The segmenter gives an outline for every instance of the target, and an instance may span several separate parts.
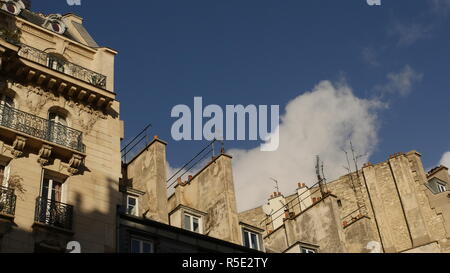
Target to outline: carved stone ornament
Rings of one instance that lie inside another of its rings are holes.
[[[53,93],[44,91],[44,90],[38,87],[30,86],[27,87],[27,92],[26,103],[30,113],[37,115],[44,106],[50,101],[58,101],[58,99]]]
[[[44,144],[41,148],[39,152],[39,157],[37,161],[38,161],[38,163],[42,165],[42,166],[48,164],[50,159],[51,154],[53,147],[49,145]]]
[[[82,164],[83,160],[83,156],[77,154],[73,154],[73,155],[69,163],[68,170],[69,173],[73,175],[74,175],[79,172],[80,167]]]
[[[71,101],[66,101],[66,106],[76,109],[78,123],[79,123],[85,134],[89,134],[98,120],[107,118],[107,116],[100,111],[98,111],[94,109],[90,106],[86,106],[80,103],[78,103]]]
[[[16,136],[16,138],[12,145],[13,149],[12,153],[15,158],[19,157],[23,154],[23,150],[24,150],[26,144],[27,138],[20,136]]]

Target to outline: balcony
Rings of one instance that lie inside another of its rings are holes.
[[[107,77],[103,75],[80,66],[61,59],[56,60],[55,58],[47,53],[26,45],[20,44],[21,48],[18,53],[19,56],[31,61],[42,65],[47,67],[51,69],[73,77],[103,89],[106,89],[106,83]]]
[[[71,232],[72,228],[73,206],[62,203],[44,198],[39,197],[36,202],[35,218],[35,222],[43,225],[53,227]]]
[[[16,196],[13,189],[8,188],[0,186],[0,215],[2,215],[6,216],[10,218],[14,217],[15,212],[16,200]]]
[[[19,110],[5,105],[0,105],[0,126],[2,126],[29,135],[39,139],[58,144],[71,149],[84,153],[85,147],[82,141],[82,132],[54,122]]]

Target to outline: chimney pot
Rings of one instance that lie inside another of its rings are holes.
[[[155,140],[159,138],[158,134],[157,136],[156,134],[154,137]]]

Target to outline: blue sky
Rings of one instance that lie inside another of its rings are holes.
[[[353,91],[355,97],[368,100],[378,99],[390,107],[377,110],[377,144],[371,153],[371,162],[382,161],[395,152],[417,150],[422,153],[424,166],[428,168],[438,164],[444,152],[450,151],[449,105],[450,39],[449,34],[450,0],[382,1],[382,6],[368,6],[365,0],[293,0],[239,0],[90,1],[82,0],[82,6],[68,6],[65,0],[49,1],[34,0],[32,10],[47,13],[75,13],[83,17],[85,26],[99,44],[119,51],[116,61],[116,91],[121,104],[121,118],[125,121],[126,137],[130,138],[149,122],[153,124],[152,134],[157,135],[168,142],[167,157],[172,166],[180,166],[203,146],[204,142],[176,142],[171,139],[170,129],[175,119],[169,117],[172,107],[178,104],[193,105],[193,96],[202,96],[205,104],[246,104],[266,105],[279,104],[282,114],[287,103],[313,89],[320,81],[345,82]],[[259,146],[258,142],[226,142],[226,148],[250,149]]]

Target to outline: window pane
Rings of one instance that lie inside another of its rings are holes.
[[[136,199],[132,197],[129,197],[128,200],[128,204],[132,206],[135,206],[136,204]]]
[[[251,239],[251,248],[254,249],[258,249],[257,239],[257,235],[253,233],[250,233]]]
[[[302,253],[315,253],[316,251],[312,249],[304,248],[302,248]]]
[[[150,253],[154,252],[152,250],[152,244],[148,242],[143,242],[143,251],[141,252],[146,253]]]
[[[137,240],[132,239],[131,242],[131,253],[140,253],[140,244],[141,242]]]
[[[184,228],[188,230],[191,230],[192,232],[191,223],[191,217],[189,215],[185,215],[184,218]]]
[[[195,232],[199,232],[199,219],[194,217],[192,217],[193,221],[193,231]]]
[[[245,231],[243,233],[244,237],[243,235],[244,239],[244,246],[251,248],[249,247],[251,247],[250,244],[249,236],[249,232]]]

